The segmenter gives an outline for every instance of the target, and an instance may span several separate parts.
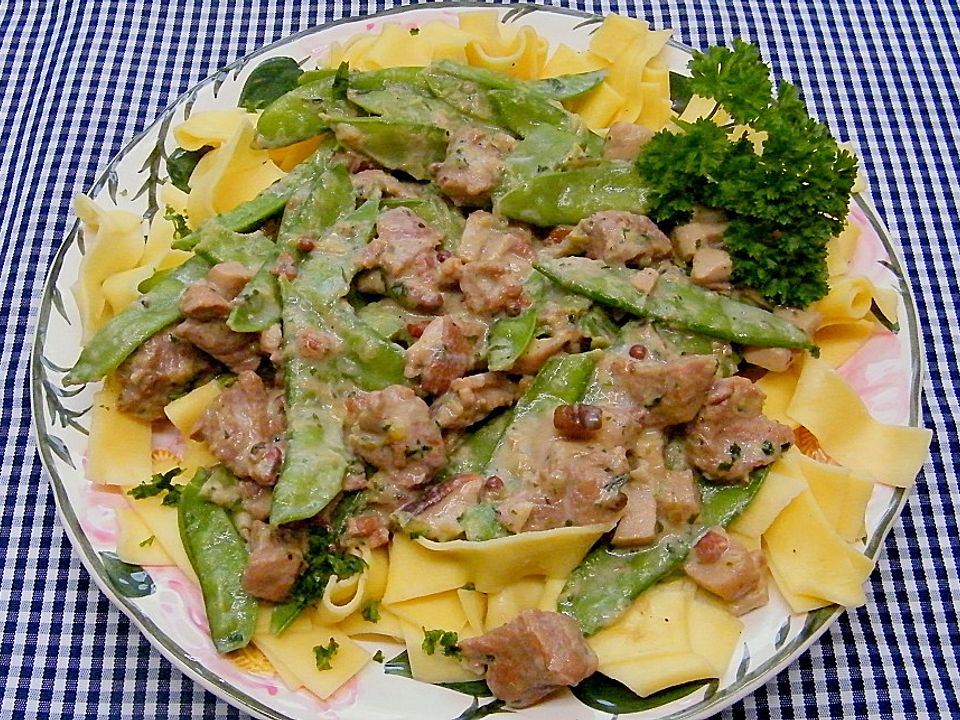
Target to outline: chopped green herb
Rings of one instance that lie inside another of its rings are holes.
[[[446,656],[453,657],[459,655],[461,651],[458,644],[459,640],[458,633],[453,631],[447,631],[440,629],[426,630],[424,627],[424,638],[422,644],[422,648],[425,654],[432,655],[436,653],[438,649]]]
[[[152,545],[155,540],[155,536],[151,535],[144,540],[139,543],[139,547],[147,547]]]
[[[189,150],[179,147],[169,154],[166,162],[168,175],[173,186],[185,192],[190,193],[189,180],[194,170],[202,157],[213,148],[206,145],[196,150]]]
[[[323,671],[332,669],[332,660],[339,648],[339,645],[335,639],[331,637],[328,645],[324,646],[320,645],[312,647],[315,657],[316,667],[318,671]]]
[[[383,663],[385,659],[384,655],[382,650],[377,650],[375,654],[372,657],[373,661],[379,663]]]
[[[330,577],[334,575],[342,579],[363,571],[367,565],[361,557],[348,553],[337,548],[335,531],[320,525],[310,527],[304,559],[307,567],[297,580],[290,594],[290,601],[295,601],[301,608],[305,608],[322,596]]]
[[[183,470],[178,467],[170,470],[165,473],[158,473],[153,475],[151,480],[143,482],[129,491],[129,495],[138,500],[163,494],[162,505],[171,506],[178,503],[183,485],[172,483],[172,479],[182,474]]]
[[[379,606],[380,606],[380,602],[376,600],[371,600],[364,605],[361,611],[361,615],[363,619],[369,622],[375,623],[379,622],[381,616]]]
[[[173,223],[174,227],[173,239],[181,239],[187,237],[191,232],[185,216],[178,212],[168,205],[165,209],[163,217]]]

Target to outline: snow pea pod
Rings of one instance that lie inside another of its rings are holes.
[[[766,468],[754,472],[748,485],[718,486],[701,481],[702,511],[697,524],[687,532],[668,534],[649,547],[624,549],[603,542],[590,551],[585,559],[571,574],[557,601],[557,610],[575,619],[585,635],[590,635],[613,623],[641,593],[680,567],[693,547],[710,527],[727,525],[745,509],[759,490],[766,475]]]
[[[149,291],[104,325],[83,349],[76,363],[63,379],[64,385],[74,385],[99,380],[116,368],[143,343],[158,332],[181,317],[179,301],[186,288],[206,276],[211,266],[206,260],[195,256],[163,278]]]
[[[273,254],[264,263],[239,294],[237,303],[226,320],[228,327],[237,332],[258,332],[266,329],[281,319],[281,303],[277,279],[274,273],[275,262],[279,252],[275,249]]]
[[[234,232],[215,220],[205,225],[205,230],[200,241],[194,248],[197,255],[204,258],[212,265],[229,262],[237,262],[255,272],[275,253],[275,245],[263,232],[241,233]]]
[[[501,184],[500,192],[522,183],[540,173],[556,170],[571,156],[578,146],[580,140],[575,133],[550,126],[541,126],[532,130],[504,159],[504,174]]]
[[[563,288],[585,296],[602,304],[620,309],[635,316],[655,320],[676,328],[728,341],[757,346],[814,349],[815,345],[803,331],[787,321],[763,309],[695,285],[683,276],[662,275],[651,292],[645,295],[630,283],[630,270],[609,267],[598,261],[580,257],[544,259],[534,263],[537,269]]]
[[[402,170],[418,180],[430,179],[430,166],[444,160],[448,141],[446,131],[440,127],[402,120],[389,120],[376,117],[353,118],[343,117],[327,117],[333,127],[338,141],[346,147],[366,155],[390,170]]]
[[[326,141],[311,156],[296,166],[285,176],[250,200],[239,205],[235,208],[219,215],[190,234],[172,243],[175,249],[191,250],[203,240],[208,226],[215,221],[220,226],[229,230],[240,232],[249,230],[259,226],[268,218],[281,212],[296,189],[316,178],[325,168],[334,148],[334,143]]]
[[[205,469],[198,470],[192,481],[183,487],[178,504],[178,522],[181,539],[188,558],[199,580],[212,639],[218,652],[227,653],[246,646],[252,637],[256,624],[259,602],[242,588],[241,579],[249,557],[246,544],[237,531],[227,511],[204,497],[200,490],[209,477],[224,476],[220,479],[227,483],[236,481],[224,467],[218,466],[211,472]]]
[[[540,226],[574,225],[584,218],[601,210],[622,210],[642,213],[645,205],[646,190],[639,176],[629,163],[604,162],[591,166],[568,170],[538,174],[501,194],[494,202],[495,212],[509,218]]]
[[[538,312],[537,304],[533,304],[515,317],[504,317],[496,321],[490,330],[487,342],[487,361],[489,369],[495,371],[509,370],[524,352],[534,337],[537,328]]]
[[[457,249],[465,226],[465,220],[462,213],[440,195],[431,189],[425,189],[422,196],[417,198],[392,198],[383,200],[384,208],[401,207],[408,207],[435,229],[443,233],[444,237],[442,243],[443,248],[453,252]]]
[[[256,146],[262,148],[275,148],[288,146],[319,135],[329,129],[329,124],[324,120],[323,115],[349,116],[357,114],[354,107],[336,85],[336,72],[331,72],[323,77],[304,84],[286,93],[266,107],[261,114],[257,124]]]
[[[455,448],[449,453],[448,463],[438,475],[441,480],[458,474],[470,472],[482,472],[487,466],[504,432],[512,419],[512,411],[506,411],[488,420],[474,430]]]
[[[530,84],[533,89],[546,96],[556,100],[564,100],[576,98],[596,88],[607,76],[607,70],[597,70],[580,73],[570,74],[532,81]]]

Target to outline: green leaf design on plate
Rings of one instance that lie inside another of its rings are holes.
[[[774,648],[778,650],[785,644],[789,634],[791,622],[789,617],[779,628],[774,641]]]
[[[692,78],[680,74],[675,72],[669,72],[669,78],[670,94],[672,109],[678,113],[682,113],[691,99],[693,94],[690,85]]]
[[[152,594],[157,590],[149,573],[140,566],[124,562],[113,552],[100,552],[106,573],[112,587],[122,596],[128,598],[141,598]]]
[[[498,699],[490,702],[484,705],[480,705],[478,699],[475,697],[470,707],[453,720],[475,720],[499,713],[511,713],[514,711],[505,706],[505,702]]]
[[[474,681],[446,683],[438,683],[439,686],[478,698],[492,697],[492,693],[483,679]],[[384,664],[384,673],[412,679],[412,672],[410,666],[408,653],[404,651]]]
[[[58,457],[64,462],[68,464],[71,468],[76,469],[76,466],[71,457],[68,449],[64,441],[57,437],[48,434],[45,439],[50,448],[54,453]]]
[[[717,685],[716,681],[701,680],[687,683],[663,690],[646,697],[641,697],[621,683],[597,672],[570,690],[581,703],[600,711],[610,712],[616,715],[650,710],[675,701],[711,684]]]
[[[540,9],[537,5],[520,5],[514,7],[506,12],[501,19],[501,23],[505,24],[514,22],[527,15]]]

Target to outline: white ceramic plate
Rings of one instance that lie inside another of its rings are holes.
[[[140,568],[120,565],[108,555],[116,546],[115,508],[125,502],[118,495],[97,490],[83,477],[83,466],[94,386],[63,389],[60,378],[76,359],[81,346],[80,321],[71,293],[85,248],[82,230],[75,223],[53,262],[45,288],[32,357],[32,394],[34,425],[43,462],[50,477],[63,526],[85,566],[106,595],[137,625],[157,650],[196,681],[230,703],[262,718],[370,720],[387,719],[451,720],[486,715],[490,700],[388,674],[374,662],[325,702],[306,691],[290,692],[277,677],[250,674],[215,652],[208,638],[200,593],[177,568]],[[477,5],[445,3],[441,6],[404,7],[362,18],[351,18],[303,32],[269,46],[221,70],[185,94],[118,154],[88,192],[101,206],[118,206],[149,217],[157,210],[156,185],[164,179],[165,155],[176,146],[170,129],[197,110],[235,106],[244,81],[255,66],[271,56],[291,56],[309,66],[323,59],[330,43],[395,22],[410,28],[439,18],[455,23],[457,14]],[[713,715],[769,680],[811,645],[843,611],[834,605],[805,615],[792,614],[774,588],[769,605],[746,616],[743,642],[721,680],[695,684],[641,702],[602,684],[584,684],[576,697],[569,692],[519,713],[522,718],[552,720],[563,717],[606,719],[610,717],[692,719]],[[850,217],[864,232],[850,272],[867,276],[879,285],[895,287],[901,291],[900,333],[877,335],[840,370],[859,392],[877,418],[886,422],[917,425],[920,384],[920,351],[914,306],[895,247],[867,201],[858,197]],[[586,47],[601,18],[559,8],[515,6],[500,9],[502,22],[532,25],[553,44],[564,42],[579,50]],[[868,508],[866,553],[875,558],[906,500],[906,491],[878,486]],[[689,50],[672,44],[669,61],[678,70],[685,66]],[[388,659],[401,650],[387,647]]]

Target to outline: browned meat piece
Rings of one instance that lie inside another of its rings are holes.
[[[439,429],[430,417],[428,405],[408,387],[394,385],[380,391],[362,392],[347,400],[346,438],[349,446],[362,459],[385,473],[390,480],[387,484],[407,488],[423,484],[445,461],[445,445]]]
[[[605,139],[603,149],[603,158],[609,160],[616,160],[631,161],[637,158],[641,149],[654,135],[653,131],[633,123],[620,121],[610,126]]]
[[[711,247],[702,247],[694,253],[691,271],[691,280],[696,284],[715,289],[720,290],[729,288],[729,284],[733,267],[731,257],[726,251]]]
[[[449,141],[445,160],[432,168],[435,182],[440,191],[452,199],[456,205],[474,207],[488,204],[492,193],[498,184],[504,168],[503,158],[517,143],[511,136],[499,132],[491,133],[477,127],[463,126],[452,133]]]
[[[688,223],[676,227],[671,234],[674,252],[679,259],[685,262],[692,260],[697,250],[706,247],[719,247],[722,243],[727,226],[726,218],[722,212],[702,209],[698,209]]]
[[[256,520],[266,521],[269,517],[272,504],[272,493],[269,489],[251,481],[242,480],[238,483],[241,499],[241,508]]]
[[[438,310],[443,304],[442,289],[444,282],[441,276],[436,250],[444,236],[407,208],[400,207],[384,211],[379,217],[377,223],[377,237],[366,247],[361,262],[361,267],[366,269],[379,268],[383,278],[385,291],[407,308],[419,310]]]
[[[598,659],[583,637],[574,619],[563,614],[538,610],[526,610],[512,621],[480,636],[463,640],[459,643],[464,659],[478,671],[486,667],[486,679],[492,693],[512,707],[525,707],[533,704],[561,687],[576,685],[597,670]]]
[[[484,211],[474,211],[467,219],[458,253],[463,265],[460,275],[460,287],[464,294],[468,308],[475,313],[488,314],[521,306],[524,302],[523,283],[529,274],[534,253],[531,243],[531,235],[526,229],[509,225],[507,221]]]
[[[464,473],[455,476],[437,485],[430,486],[416,499],[402,506],[397,514],[401,519],[402,526],[409,533],[416,533],[438,541],[447,541],[460,537],[464,532],[458,520],[466,509],[477,504],[485,482],[485,477],[477,473]]]
[[[700,495],[690,470],[668,467],[665,455],[665,436],[660,428],[647,428],[638,433],[632,445],[632,454],[631,458],[634,469],[631,473],[632,482],[641,482],[650,488],[653,495],[656,519],[664,526],[678,527],[682,529],[700,513]]]
[[[526,489],[507,499],[500,507],[504,525],[514,531],[544,530],[572,525],[611,523],[619,518],[627,501],[627,497],[616,488],[616,480],[630,471],[624,447],[607,442],[616,435],[597,432],[598,438],[589,442],[576,442],[558,438],[551,440],[544,466],[533,484]]]
[[[737,616],[768,603],[768,585],[764,571],[765,562],[761,551],[749,551],[733,538],[728,535],[722,527],[716,527],[709,530],[696,545],[684,564],[684,570],[698,585],[720,597],[728,603],[730,611]]]
[[[663,427],[687,422],[693,419],[705,401],[714,379],[717,363],[713,356],[689,355],[665,363],[652,360],[636,361],[621,357],[615,358],[609,366],[618,384],[628,392],[632,400],[640,406],[637,417],[641,424],[652,427]]]
[[[774,463],[791,444],[794,436],[788,427],[763,415],[762,411],[765,395],[749,380],[742,377],[729,377],[715,382],[701,410],[689,427],[685,443],[688,461],[711,479],[727,482],[737,482],[745,479],[752,470]]]
[[[560,247],[577,253],[582,248],[588,257],[601,260],[607,263],[646,266],[671,254],[672,246],[668,237],[662,233],[653,221],[646,216],[628,212],[611,210],[598,212],[582,220],[566,238]]]
[[[498,408],[512,405],[519,395],[519,386],[502,373],[488,372],[457,379],[451,382],[449,390],[434,401],[431,407],[431,414],[437,424],[443,429],[462,429],[477,423]]]
[[[817,330],[822,326],[823,321],[823,317],[819,312],[812,310],[802,310],[790,308],[775,308],[774,314],[788,321],[812,337]]]
[[[376,548],[386,545],[390,539],[390,523],[389,516],[391,509],[384,507],[366,511],[357,516],[348,518],[343,536],[340,542],[346,547],[351,547],[364,544],[371,548]]]
[[[251,524],[249,541],[250,556],[242,578],[242,586],[246,592],[253,596],[273,602],[282,602],[287,598],[303,567],[303,539],[289,530],[278,529],[259,521],[255,521]]]
[[[238,375],[236,382],[219,395],[200,417],[193,433],[194,438],[206,441],[212,454],[239,477],[252,479],[261,485],[269,486],[275,484],[282,460],[284,422],[278,409],[279,396],[271,397],[259,376],[249,370]]]
[[[401,181],[380,169],[364,169],[351,176],[350,180],[358,195],[363,199],[367,199],[377,192],[389,197],[394,197],[402,199],[412,199],[421,196],[423,192],[419,185]]]
[[[240,333],[232,331],[222,319],[205,321],[189,318],[178,325],[173,332],[175,336],[192,344],[215,358],[237,373],[255,370],[260,366],[260,333]]]
[[[633,480],[622,486],[622,491],[628,500],[623,515],[618,523],[611,542],[616,546],[632,547],[651,543],[657,536],[657,503],[653,486],[646,482]]]
[[[275,323],[261,332],[259,338],[260,348],[260,352],[268,357],[271,363],[275,368],[279,368],[282,364],[282,331],[280,323]]]
[[[187,288],[180,301],[180,310],[189,318],[205,321],[226,318],[232,308],[231,302],[239,293],[251,278],[250,272],[239,262],[228,262],[216,265],[209,271],[206,277]]]
[[[339,348],[342,342],[337,336],[329,332],[316,330],[308,327],[300,331],[296,337],[297,352],[304,358],[315,360],[320,360],[326,357]]]
[[[163,408],[170,402],[213,373],[214,367],[210,359],[189,343],[179,340],[168,327],[148,340],[118,367],[117,374],[121,389],[117,404],[118,409],[146,421],[151,421],[163,417]]]
[[[418,340],[409,347],[406,354],[405,377],[417,380],[426,393],[436,395],[446,392],[453,381],[467,373],[476,363],[478,346],[485,334],[486,328],[483,324],[468,318],[455,318],[446,314],[433,320],[426,326]]]
[[[751,347],[745,347],[742,353],[743,360],[748,363],[773,372],[782,372],[789,368],[795,356],[795,352],[787,348]]]

